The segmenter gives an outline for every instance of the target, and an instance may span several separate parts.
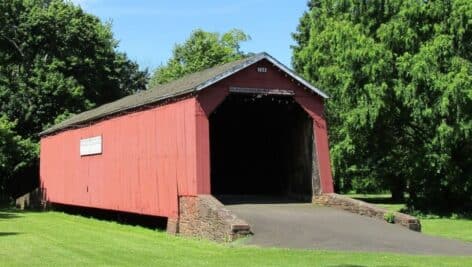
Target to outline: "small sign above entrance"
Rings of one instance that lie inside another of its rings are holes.
[[[258,88],[235,87],[230,87],[229,90],[232,93],[239,93],[254,94],[275,95],[287,95],[291,96],[295,94],[293,90],[279,89]]]

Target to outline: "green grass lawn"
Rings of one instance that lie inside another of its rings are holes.
[[[274,249],[217,244],[209,241],[195,240],[172,236],[165,233],[140,227],[126,225],[55,212],[26,212],[0,211],[0,266],[7,266],[195,266],[224,266],[329,266],[333,267],[366,266],[472,266],[472,257],[417,256],[382,253],[363,253]]]
[[[472,242],[472,219],[456,218],[442,218],[439,216],[420,216],[419,217],[422,227],[422,232],[425,234]],[[349,194],[348,196],[368,202],[376,204],[376,205],[387,209],[391,211],[402,211],[406,209],[405,203],[393,203],[390,200],[390,195],[386,194],[374,194],[370,195],[356,194]]]

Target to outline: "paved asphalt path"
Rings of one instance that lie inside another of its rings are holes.
[[[337,209],[324,207],[318,207],[308,203],[272,204],[236,204],[226,204],[227,208],[235,212],[240,218],[245,220],[251,225],[254,235],[247,240],[246,244],[268,247],[275,247],[357,251],[393,252],[398,253],[448,255],[472,255],[472,242],[465,242],[429,236],[412,231],[400,226],[386,223],[376,219],[361,216]]]

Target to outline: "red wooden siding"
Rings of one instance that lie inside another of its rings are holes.
[[[207,158],[198,160],[201,169],[210,168],[209,157],[209,144],[207,144],[209,139],[208,129],[209,125],[208,118],[211,112],[223,101],[225,96],[229,93],[229,86],[238,87],[293,90],[295,94],[294,98],[307,112],[313,118],[313,124],[317,156],[317,162],[321,183],[321,189],[323,193],[329,193],[334,192],[330,162],[326,122],[323,113],[323,102],[322,98],[303,86],[267,61],[263,60],[217,83],[201,92],[197,98],[206,116],[200,116],[198,125],[201,129],[196,141],[204,146],[199,148],[202,152],[199,156]],[[198,193],[205,194],[209,192],[210,184],[209,172],[204,172],[198,180],[199,183],[204,183],[198,187],[204,189]],[[266,67],[268,71],[263,73],[257,71],[257,67]]]
[[[226,88],[222,88],[219,86],[207,89],[201,92],[197,98],[197,151],[197,170],[198,194],[211,194],[211,182],[210,180],[211,176],[210,169],[211,171],[210,156],[210,142],[209,121],[209,117],[213,110],[222,102],[229,92]]]
[[[164,216],[177,217],[177,195],[193,195],[197,193],[196,146],[196,100],[192,98],[179,102],[105,120],[88,127],[66,131],[41,139],[41,167],[40,172],[42,185],[46,190],[47,197],[51,202]],[[99,135],[103,136],[103,151],[102,155],[80,156],[79,151],[80,139]]]
[[[178,195],[211,194],[210,181],[210,164],[209,115],[225,99],[230,86],[260,88],[286,89],[295,91],[295,99],[314,120],[313,127],[317,151],[317,162],[321,180],[321,188],[323,192],[333,192],[326,124],[323,114],[323,103],[321,98],[302,86],[266,61],[262,61],[227,78],[199,92],[198,96],[146,110],[110,118],[82,128],[64,131],[41,139],[41,148],[40,177],[42,185],[50,202],[170,217],[175,219],[178,215]],[[79,146],[80,139],[102,135],[103,154],[80,157]],[[257,66],[269,69],[266,73],[257,73]]]

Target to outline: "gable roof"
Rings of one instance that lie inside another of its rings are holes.
[[[264,59],[270,62],[285,72],[293,78],[317,94],[324,98],[329,98],[326,94],[299,76],[267,53],[263,52],[253,56],[210,68],[202,71],[187,75],[181,78],[148,90],[141,91],[82,113],[76,115],[60,123],[55,125],[40,133],[39,136],[50,134],[63,129],[74,127],[79,127],[86,122],[93,121],[108,116],[158,102],[166,99],[184,95],[202,90],[235,73]]]

